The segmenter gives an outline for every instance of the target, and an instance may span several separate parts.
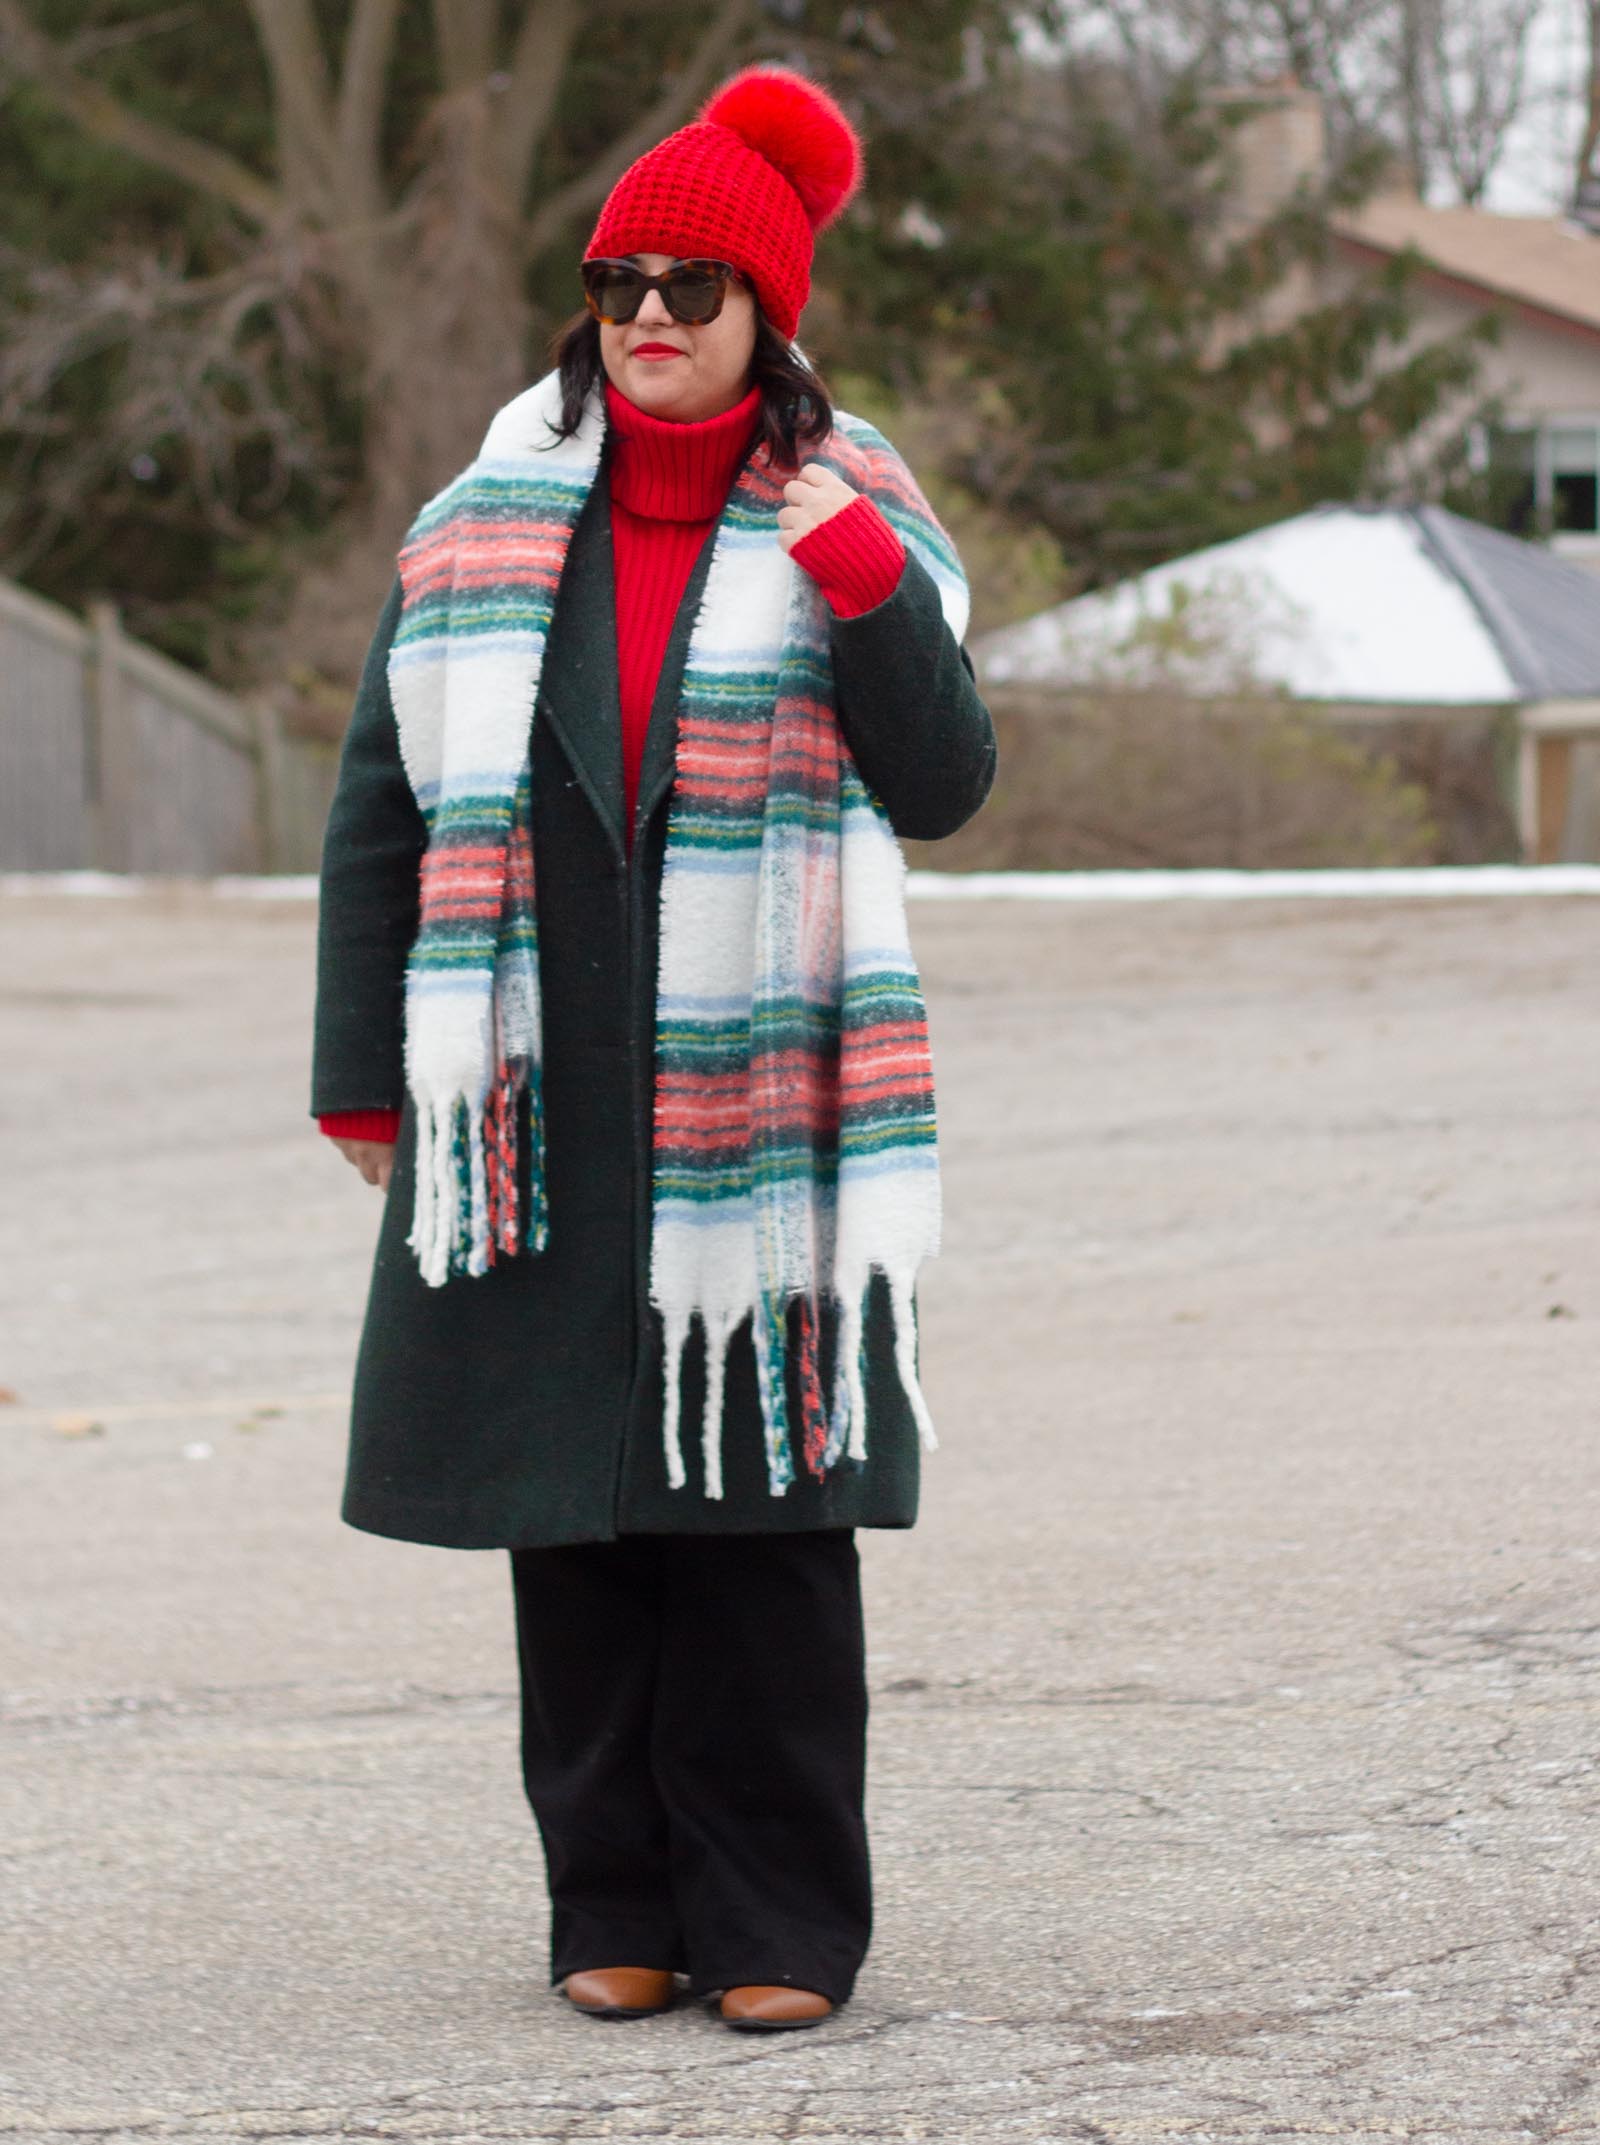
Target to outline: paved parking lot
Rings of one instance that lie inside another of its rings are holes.
[[[3,1769],[0,1779],[0,2135],[33,2140],[828,2140],[1049,2141],[1600,2140],[1600,1856],[1596,1684],[1600,1660],[1600,902],[1579,899],[1044,905],[924,902],[915,909],[941,1080],[949,1250],[924,1278],[924,1367],[944,1439],[912,1534],[867,1537],[879,1935],[856,2002],[819,2033],[751,2043],[696,2010],[611,2029],[567,2015],[547,1991],[539,1850],[520,1795],[507,1560],[378,1541],[339,1524],[343,1407],[379,1205],[306,1118],[312,908],[178,888],[121,899],[0,897],[5,1224],[0,1249]]]

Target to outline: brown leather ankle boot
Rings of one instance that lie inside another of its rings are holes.
[[[670,2008],[676,1991],[672,1971],[637,1967],[583,1970],[565,1977],[561,1990],[567,2001],[588,2016],[606,2020],[642,2019]]]
[[[744,2031],[771,2031],[792,2030],[815,2026],[832,2013],[834,2006],[828,1998],[812,1991],[780,1985],[744,1985],[724,1990],[720,2004],[720,2016],[732,2029]]]

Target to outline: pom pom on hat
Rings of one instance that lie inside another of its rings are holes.
[[[833,97],[803,75],[780,67],[757,64],[734,75],[709,98],[697,117],[636,159],[619,178],[601,209],[584,257],[662,252],[683,257],[710,256],[728,261],[747,276],[771,325],[791,339],[808,294],[815,233],[837,215],[861,184],[863,160],[860,139]]]
[[[733,76],[703,105],[698,119],[726,127],[774,166],[797,193],[814,232],[829,223],[856,193],[862,180],[863,160],[860,140],[840,106],[824,89],[800,74],[778,67],[756,65]]]

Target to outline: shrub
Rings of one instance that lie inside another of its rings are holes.
[[[1079,611],[1072,642],[1052,650],[1050,668],[1067,669],[1072,685],[1011,683],[988,692],[1000,744],[996,790],[974,823],[922,859],[953,870],[1178,867],[1280,868],[1419,864],[1436,861],[1441,844],[1427,792],[1374,737],[1356,740],[1260,673],[1257,651],[1305,631],[1306,621],[1289,598],[1258,579],[1213,574],[1200,590],[1175,581],[1130,615],[1115,593]]]
[[[953,838],[936,845],[911,845],[913,863],[959,870],[1226,866],[1240,868],[1413,865],[1435,861],[1440,843],[1425,789],[1405,777],[1391,755],[1364,748],[1282,697],[1248,691],[1219,701],[1197,701],[1165,689],[1094,689],[1080,694],[1000,693],[991,696],[1000,748],[995,792],[977,818]]]

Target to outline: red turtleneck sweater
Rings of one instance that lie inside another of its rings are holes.
[[[727,412],[693,424],[656,419],[635,405],[608,381],[605,389],[611,446],[609,469],[618,671],[625,794],[625,825],[630,848],[643,747],[656,683],[673,624],[693,563],[744,459],[761,399],[755,387]]]
[[[630,847],[644,742],[657,679],[690,572],[747,454],[759,407],[758,387],[723,414],[691,424],[657,419],[639,408],[608,382],[606,396],[612,447],[609,465],[618,663],[627,835]],[[791,557],[815,579],[836,616],[854,617],[887,599],[900,578],[905,556],[899,537],[872,501],[861,496],[792,546]],[[321,1115],[319,1128],[331,1137],[392,1143],[398,1131],[399,1110],[378,1108]]]

